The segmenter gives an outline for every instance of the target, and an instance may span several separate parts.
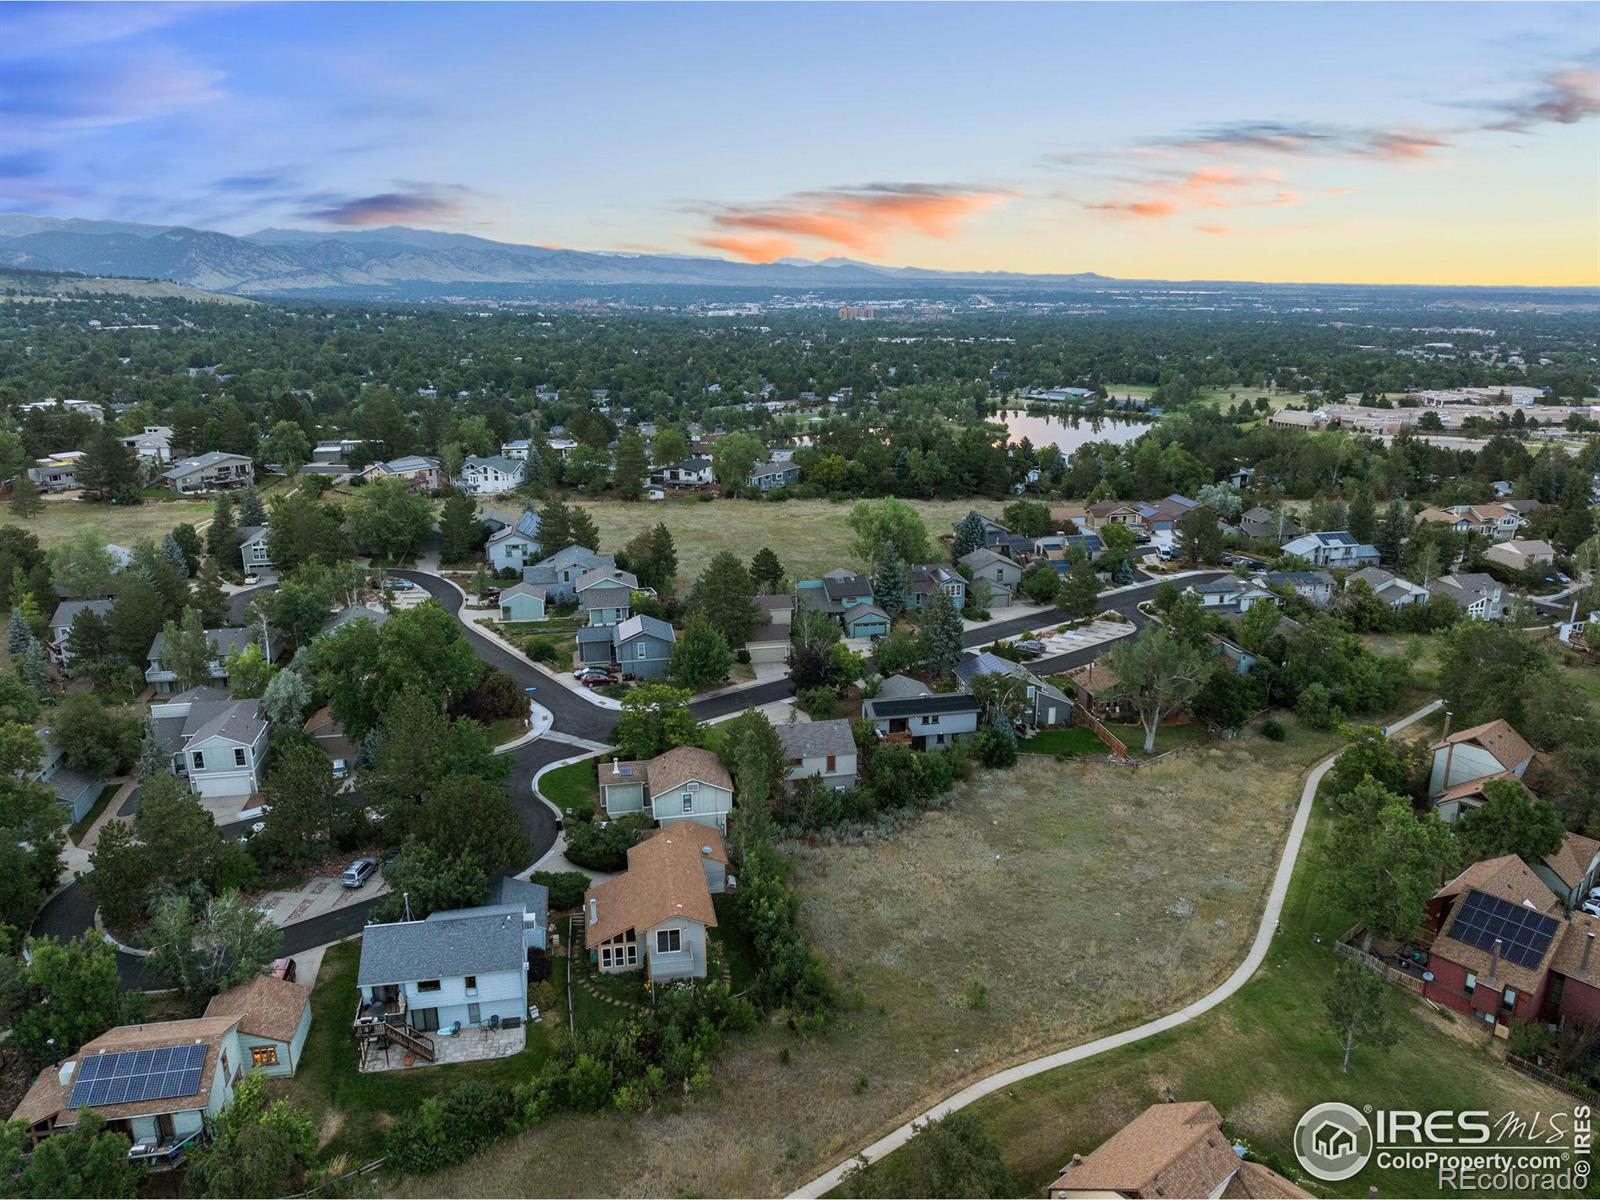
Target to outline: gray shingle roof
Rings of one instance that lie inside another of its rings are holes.
[[[252,643],[254,630],[235,628],[205,629],[205,635],[213,650],[213,658],[224,661],[232,650],[240,650]],[[147,658],[159,660],[165,645],[165,630],[163,629],[154,639],[147,653]]]
[[[163,473],[161,477],[174,479],[207,469],[225,462],[248,462],[253,461],[246,456],[217,451],[212,451],[198,456],[182,460]]]
[[[520,969],[525,961],[522,915],[520,905],[500,905],[485,909],[435,913],[426,920],[369,925],[364,928],[357,984],[363,986],[412,982],[424,979],[440,979]]]
[[[841,719],[819,721],[784,723],[774,727],[788,757],[815,757],[852,754],[856,748],[849,721]]]
[[[52,616],[50,624],[52,628],[69,627],[76,616],[83,611],[92,611],[103,617],[109,614],[113,606],[112,600],[71,600],[60,603]]]
[[[585,610],[601,608],[630,608],[633,592],[629,587],[603,585],[591,587],[581,593],[580,604]]]
[[[636,614],[613,628],[615,641],[619,644],[634,637],[644,634],[669,642],[675,643],[676,639],[673,627],[667,622],[648,615]]]

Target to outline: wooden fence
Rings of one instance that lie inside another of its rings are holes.
[[[1126,746],[1114,735],[1081,703],[1074,703],[1073,708],[1077,718],[1093,732],[1112,752],[1114,756],[1125,761],[1131,761],[1131,756]]]
[[[1357,946],[1342,939],[1334,943],[1335,952],[1359,962],[1389,982],[1420,995],[1424,994],[1425,984],[1422,979],[1384,963],[1381,959],[1362,950]]]
[[[1592,1104],[1600,1101],[1600,1093],[1569,1081],[1555,1072],[1532,1061],[1507,1053],[1505,1060],[1507,1066],[1568,1095],[1576,1099]]]

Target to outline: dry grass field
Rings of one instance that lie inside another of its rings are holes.
[[[843,1009],[823,1034],[801,1040],[778,1026],[728,1042],[715,1068],[719,1093],[702,1104],[640,1117],[564,1118],[513,1140],[458,1169],[405,1184],[412,1195],[779,1195],[973,1077],[1048,1048],[1063,1047],[1181,1006],[1229,973],[1248,947],[1306,768],[1335,745],[1334,736],[1293,730],[1283,745],[1255,738],[1139,771],[1026,757],[1011,772],[981,775],[959,788],[952,808],[927,815],[902,835],[872,844],[800,849],[794,857],[805,922],[843,986]]]
[[[43,510],[31,519],[18,518],[6,505],[0,505],[0,524],[17,526],[33,533],[45,548],[60,544],[87,524],[97,527],[109,542],[129,547],[143,539],[158,540],[178,525],[186,522],[194,524],[209,520],[213,506],[211,501],[151,501],[135,506],[112,506],[67,499],[46,498]]]

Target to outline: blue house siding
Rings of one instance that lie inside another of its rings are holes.
[[[617,661],[624,672],[640,678],[658,679],[668,675],[671,654],[673,648],[672,644],[648,634],[643,634],[621,642],[617,645]]]

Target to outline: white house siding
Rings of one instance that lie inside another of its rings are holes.
[[[662,827],[690,820],[724,832],[732,805],[732,794],[730,790],[699,782],[698,787],[691,789],[687,784],[652,797],[652,815]],[[687,795],[690,807],[685,807],[684,799]]]
[[[824,786],[837,789],[854,787],[857,782],[857,757],[854,753],[833,756],[833,769],[829,771],[828,756],[809,756],[802,759],[799,765],[790,765],[786,779],[786,785],[791,791],[798,780],[814,776],[819,778]]]
[[[538,560],[540,547],[538,543],[522,535],[514,535],[489,544],[487,550],[490,563],[496,570],[519,569]]]
[[[422,1014],[433,1009],[437,1016],[437,1029],[445,1029],[458,1020],[465,1027],[486,1024],[491,1017],[527,1017],[526,974],[524,970],[494,972],[476,976],[476,990],[468,992],[465,977],[441,978],[438,991],[418,991],[419,980],[401,985],[406,998],[407,1020],[414,1028],[424,1028],[427,1022]],[[471,1019],[473,1005],[477,1005],[477,1020]],[[370,1001],[371,992],[369,988],[363,990]]]
[[[647,931],[643,939],[649,977],[654,980],[670,980],[688,978],[704,978],[707,973],[707,930],[702,924],[682,918],[675,918],[653,927]],[[675,930],[679,932],[680,950],[665,954],[657,954],[657,932]]]

